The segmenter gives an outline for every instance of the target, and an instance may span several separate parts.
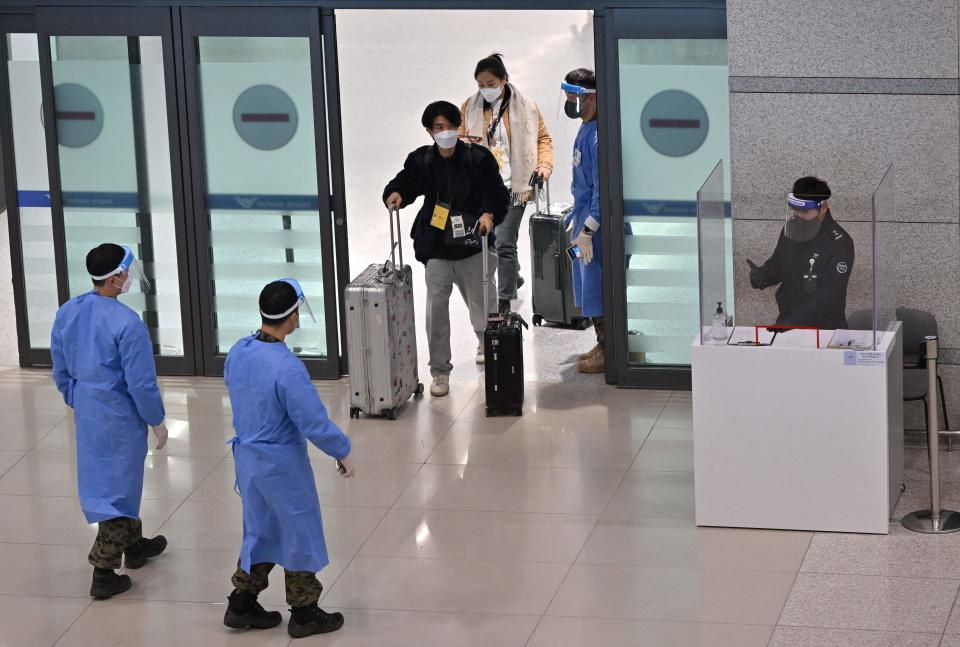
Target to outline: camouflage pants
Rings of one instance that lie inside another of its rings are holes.
[[[601,315],[601,317],[593,317],[592,319],[596,333],[597,343],[602,346],[605,344],[605,324],[604,319]]]
[[[288,605],[292,607],[301,607],[313,605],[317,603],[322,592],[322,586],[315,573],[302,571],[292,571],[284,569],[285,577],[286,599]],[[232,583],[237,590],[252,593],[257,595],[268,587],[268,575],[274,567],[274,563],[260,563],[251,565],[251,573],[245,573],[238,563],[238,567],[232,578]]]
[[[88,558],[89,563],[97,568],[115,570],[120,568],[123,552],[138,542],[142,537],[142,524],[140,519],[119,517],[98,523],[98,535],[90,552]]]

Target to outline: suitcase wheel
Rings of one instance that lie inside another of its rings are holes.
[[[419,399],[420,398],[422,398],[424,394],[425,388],[423,383],[419,383],[416,388],[414,392],[414,396]]]
[[[522,415],[522,408],[519,408],[519,407],[512,410],[512,415],[519,417],[523,416]]]
[[[397,416],[397,408],[393,408],[388,410],[387,411],[386,409],[385,414],[388,420],[392,420],[390,421],[396,420]]]
[[[486,407],[486,417],[491,417],[495,415],[496,415],[496,409],[495,409],[491,407]]]
[[[534,326],[542,326],[543,321],[543,317],[540,315],[535,314],[534,316],[533,314],[532,322]]]
[[[361,410],[357,407],[351,407],[349,414],[351,419],[358,419],[360,415]]]

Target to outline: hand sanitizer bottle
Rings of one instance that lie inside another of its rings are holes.
[[[718,301],[716,311],[712,319],[712,337],[714,342],[719,343],[726,342],[727,338],[726,326],[727,320],[722,306],[722,302]]]

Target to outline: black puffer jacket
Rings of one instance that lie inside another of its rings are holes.
[[[401,195],[403,207],[424,195],[424,202],[412,226],[411,235],[417,260],[425,264],[432,258],[459,260],[477,254],[480,249],[458,245],[450,246],[444,245],[443,232],[430,224],[436,200],[450,203],[454,210],[478,216],[487,213],[492,214],[496,226],[504,220],[509,204],[510,194],[501,177],[496,159],[486,148],[461,142],[457,143],[453,157],[443,159],[435,145],[418,148],[407,156],[403,169],[386,186],[383,193],[384,200],[395,191]],[[493,250],[493,234],[489,238]]]

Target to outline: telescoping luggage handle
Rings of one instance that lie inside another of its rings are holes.
[[[390,215],[390,235],[391,243],[390,256],[391,262],[395,271],[402,271],[404,265],[403,258],[400,221],[400,211],[398,207],[388,206],[388,212]],[[399,257],[400,265],[398,266],[396,262],[396,251],[399,247]],[[394,232],[394,220],[396,223],[396,235]]]
[[[488,289],[489,281],[489,268],[488,249],[489,243],[487,234],[481,235],[482,243],[482,251],[483,293],[483,298],[485,313],[485,315],[488,319],[491,313],[490,309]]]
[[[536,211],[539,213],[541,212],[540,202],[542,193],[545,193],[545,208],[542,213],[550,216],[550,203],[549,180],[546,180],[535,170],[531,176],[529,184],[532,188],[534,197]]]

